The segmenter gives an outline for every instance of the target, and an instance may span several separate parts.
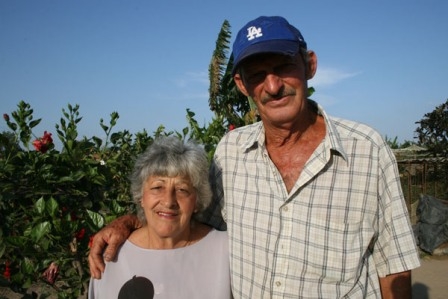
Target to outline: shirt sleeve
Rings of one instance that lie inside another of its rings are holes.
[[[380,150],[380,166],[378,190],[379,198],[378,231],[378,235],[373,250],[373,255],[379,276],[384,277],[390,274],[397,273],[410,270],[419,266],[420,262],[417,248],[408,212],[402,190],[396,161],[390,148],[385,144]]]

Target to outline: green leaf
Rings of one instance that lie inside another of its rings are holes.
[[[189,128],[187,127],[186,126],[183,130],[183,136],[187,136],[188,132],[189,132]]]
[[[31,238],[32,238],[34,242],[38,242],[43,236],[50,232],[51,228],[51,226],[50,222],[46,221],[41,223],[40,223],[33,227],[32,231],[31,232]]]
[[[99,138],[95,136],[92,137],[92,138],[95,143],[96,147],[99,148],[101,147],[102,143],[102,139]]]
[[[5,244],[1,243],[3,244],[0,244],[0,258],[2,258],[6,248]]]
[[[17,129],[17,124],[15,123],[8,122],[7,124],[10,129],[14,131],[18,130]]]
[[[36,211],[37,209],[38,214],[42,215],[45,210],[45,201],[43,197],[40,198],[36,201],[35,206],[34,204]]]
[[[34,265],[31,259],[27,258],[24,258],[21,264],[21,270],[23,273],[32,274],[35,272],[34,269]]]
[[[54,217],[59,208],[59,205],[57,201],[52,197],[46,202],[46,209],[50,216]]]
[[[27,238],[22,236],[9,236],[11,237],[7,237],[3,240],[7,241],[5,242],[14,247],[16,247],[22,248],[26,245],[27,241]]]
[[[112,209],[115,214],[123,214],[121,213],[125,212],[126,208],[122,206],[117,202],[119,201],[112,201],[111,206],[112,204]]]
[[[32,121],[29,123],[29,127],[32,128],[33,128],[38,125],[41,121],[41,119],[37,119],[37,120]]]
[[[98,213],[94,212],[90,210],[87,210],[87,214],[88,214],[90,220],[95,227],[96,230],[98,230],[104,226],[104,219],[102,215]]]
[[[66,147],[67,145],[67,149],[72,150],[73,146],[73,142],[74,144],[73,140],[67,140]]]
[[[68,176],[64,176],[60,178],[57,182],[58,183],[64,183],[77,181],[72,178],[73,177]]]
[[[29,277],[27,277],[25,281],[22,285],[22,288],[26,289],[30,288],[30,287],[32,284],[31,278]],[[33,273],[28,273],[31,274]]]

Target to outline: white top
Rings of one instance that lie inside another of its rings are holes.
[[[155,298],[159,299],[166,298],[206,298],[227,299],[232,298],[231,294],[229,264],[229,259],[227,233],[222,231],[211,230],[203,239],[187,247],[165,250],[157,250],[140,248],[129,241],[125,242],[119,251],[116,262],[110,262],[106,264],[106,268],[101,280],[91,279],[89,289],[89,299],[110,298],[131,298],[135,299],[144,298]]]

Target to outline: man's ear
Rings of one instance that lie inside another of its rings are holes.
[[[308,52],[307,50],[308,60],[306,74],[306,79],[309,80],[313,78],[316,72],[317,68],[317,57],[314,51],[310,50]]]
[[[235,83],[237,87],[240,91],[242,93],[246,96],[249,96],[246,88],[240,74],[238,73],[236,73],[233,78]]]

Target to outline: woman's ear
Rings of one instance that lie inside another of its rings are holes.
[[[317,68],[317,57],[314,51],[310,50],[308,52],[307,50],[308,60],[306,74],[306,79],[309,80],[313,78],[316,72]]]

